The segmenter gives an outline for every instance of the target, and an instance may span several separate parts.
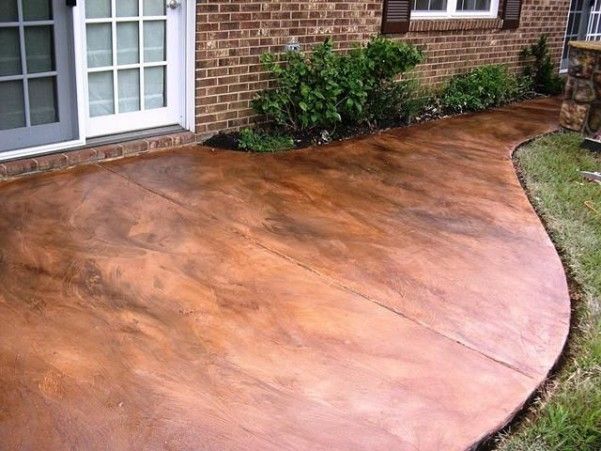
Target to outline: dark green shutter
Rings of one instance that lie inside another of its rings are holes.
[[[522,0],[505,0],[505,3],[503,13],[503,29],[515,29],[519,27],[520,17],[522,4]]]
[[[382,34],[395,34],[406,33],[409,29],[411,6],[412,0],[385,0],[384,4],[382,20]]]

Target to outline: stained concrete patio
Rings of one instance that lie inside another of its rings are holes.
[[[556,128],[558,102],[544,98],[487,113],[447,119],[320,148],[273,155],[215,152],[196,146],[62,172],[31,177],[0,185],[0,444],[6,449],[386,449],[451,450],[468,448],[506,423],[542,381],[560,354],[569,326],[569,297],[561,262],[517,180],[509,154],[522,141]]]

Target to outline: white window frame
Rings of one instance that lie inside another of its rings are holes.
[[[458,11],[457,6],[458,0],[447,0],[447,7],[446,11],[424,11],[411,9],[411,19],[452,19],[491,18],[497,18],[499,10],[499,0],[491,0],[490,11]]]

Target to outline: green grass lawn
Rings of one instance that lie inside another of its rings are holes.
[[[498,449],[506,451],[526,450],[601,451],[601,185],[585,181],[578,171],[601,171],[601,155],[580,149],[581,137],[573,133],[558,133],[540,138],[520,149],[516,154],[516,163],[532,201],[545,223],[548,231],[563,259],[570,277],[573,308],[573,327],[564,362],[530,408],[524,419],[499,439]]]

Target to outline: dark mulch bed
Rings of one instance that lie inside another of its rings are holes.
[[[371,126],[367,124],[355,125],[341,125],[332,132],[316,130],[299,132],[295,133],[290,132],[286,133],[293,138],[295,149],[324,145],[336,141],[359,137],[371,134],[375,132],[397,127],[401,127],[413,124],[437,119],[445,116],[440,109],[433,107],[426,110],[409,122],[405,119],[390,120],[386,123],[379,126]],[[202,142],[203,145],[214,148],[247,152],[253,152],[246,149],[240,149],[238,145],[240,132],[221,132]],[[266,132],[282,132],[266,126],[261,129]]]
[[[221,132],[204,141],[203,144],[211,147],[224,149],[235,150],[240,150],[238,147],[239,133],[235,132],[225,133]]]
[[[298,149],[313,146],[319,146],[338,141],[360,137],[393,128],[402,127],[460,114],[446,112],[438,105],[432,105],[427,107],[418,115],[410,120],[406,118],[394,118],[376,126],[367,124],[355,125],[341,125],[331,132],[323,130],[304,131],[295,133],[291,132],[284,133],[293,138],[294,148]],[[240,132],[220,132],[201,143],[209,147],[246,152],[254,152],[247,149],[241,149],[238,145]],[[255,128],[268,133],[272,132],[282,134],[283,130],[268,126]],[[544,96],[536,93],[530,93],[521,98],[513,100],[512,103]]]

